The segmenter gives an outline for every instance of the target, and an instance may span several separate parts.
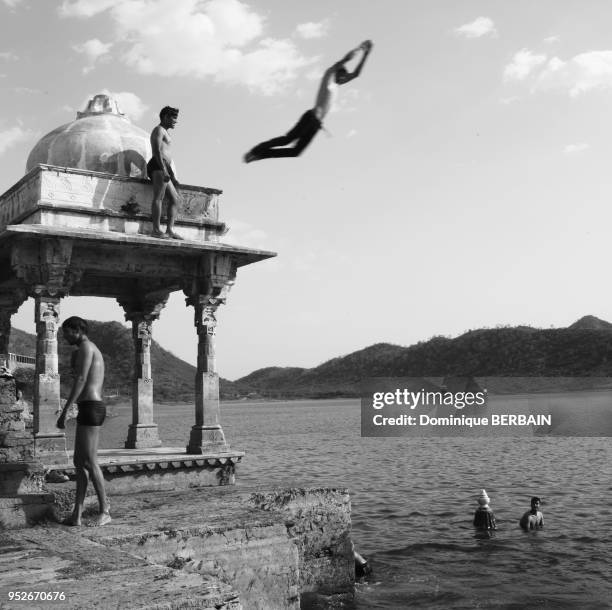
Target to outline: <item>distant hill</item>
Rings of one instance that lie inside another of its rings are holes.
[[[555,329],[540,329],[524,326],[471,330],[455,338],[438,337],[407,347],[385,343],[375,344],[342,357],[334,358],[314,368],[286,367],[269,367],[257,370],[233,382],[221,379],[221,396],[226,399],[242,397],[283,398],[323,398],[359,395],[361,380],[370,377],[413,377],[435,379],[438,384],[448,377],[469,379],[476,378],[492,391],[511,392],[521,388],[538,388],[537,378],[582,377],[612,377],[612,324],[591,316],[585,316],[567,328]],[[108,392],[118,388],[121,395],[129,397],[133,362],[131,330],[117,322],[90,322],[92,339],[103,352],[107,366],[105,386]],[[152,342],[152,361],[156,401],[193,401],[195,368]],[[10,351],[27,355],[35,353],[35,337],[13,328],[11,335]],[[70,347],[60,340],[60,366],[63,394],[68,392]],[[505,378],[495,381],[490,378]]]
[[[88,321],[90,329],[89,336],[102,352],[106,364],[105,385],[105,392],[113,394],[116,390],[122,398],[131,396],[131,386],[134,356],[134,350],[131,329],[117,322],[104,322]],[[194,401],[195,374],[196,369],[160,346],[154,339],[151,346],[151,357],[153,374],[155,401]],[[72,348],[63,340],[61,330],[58,334],[59,367],[61,379],[62,396],[67,396],[71,383],[70,360]],[[13,328],[10,336],[9,351],[26,355],[34,355],[36,351],[36,339],[35,335]],[[226,398],[236,397],[231,382],[221,379],[221,395]]]
[[[588,315],[581,318],[574,323],[569,327],[570,329],[595,330],[612,330],[612,323],[602,320],[592,315]]]
[[[383,343],[376,344],[343,357],[335,358],[311,369],[291,368],[271,368],[259,370],[234,382],[234,388],[242,394],[254,393],[268,397],[313,397],[358,396],[361,379],[372,377],[422,377],[442,379],[447,376],[484,378],[491,384],[491,377],[525,378],[546,377],[601,377],[612,376],[612,324],[587,315],[568,328],[556,329],[539,329],[525,326],[471,330],[456,338],[437,337],[406,347]],[[518,385],[525,387],[525,382],[517,379],[515,384],[511,380],[500,384],[500,391],[510,392]]]

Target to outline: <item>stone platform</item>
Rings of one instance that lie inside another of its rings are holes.
[[[350,499],[345,489],[307,489],[259,490],[223,487],[186,491],[138,493],[111,498],[113,522],[101,528],[73,528],[50,522],[30,529],[0,533],[0,596],[3,608],[110,608],[202,608],[264,610],[299,609],[301,596],[347,601],[353,596],[354,565],[350,531]],[[32,592],[64,592],[66,600],[51,603],[8,602],[9,591]]]
[[[235,467],[245,454],[240,451],[219,451],[200,454],[187,454],[183,448],[160,447],[143,449],[102,449],[98,451],[98,460],[104,476],[108,494],[139,491],[170,490],[203,486],[231,485],[235,483]],[[57,472],[65,473],[73,480],[75,476],[75,470],[72,461],[72,452],[68,452],[69,461],[63,464],[57,462],[45,469],[50,473]]]
[[[105,490],[110,495],[149,491],[169,491],[202,487],[215,487],[235,484],[235,467],[244,457],[244,452],[234,450],[218,451],[201,454],[187,454],[183,448],[160,447],[144,449],[103,449],[98,452],[99,462],[105,481]],[[76,475],[71,451],[64,454],[64,459],[47,463],[36,461],[0,464],[0,529],[16,529],[30,526],[46,516],[53,507],[53,494],[66,494],[74,492]],[[62,477],[66,474],[68,481],[60,482]],[[88,492],[93,495],[93,489],[90,484]]]

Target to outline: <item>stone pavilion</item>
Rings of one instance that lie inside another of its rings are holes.
[[[172,472],[173,486],[206,481],[211,484],[232,482],[234,465],[244,454],[231,449],[222,430],[219,403],[219,378],[215,361],[215,337],[218,307],[224,303],[240,267],[275,256],[273,252],[226,244],[221,240],[229,228],[219,219],[220,189],[182,184],[175,230],[185,241],[151,238],[150,205],[153,189],[146,175],[146,163],[151,155],[148,133],[132,124],[109,95],[96,95],[74,121],[51,131],[38,142],[27,159],[26,174],[0,197],[0,356],[7,354],[11,317],[28,297],[34,298],[37,345],[32,429],[21,427],[18,411],[2,400],[0,426],[0,481],[17,495],[38,490],[30,473],[56,468],[70,473],[71,464],[66,461],[64,433],[55,426],[60,400],[57,337],[62,299],[72,296],[94,296],[115,299],[125,311],[125,319],[131,323],[135,354],[132,388],[132,420],[126,433],[125,447],[100,452],[100,462],[107,480],[130,489],[139,478],[145,487],[163,488]],[[150,352],[153,328],[171,292],[183,290],[187,306],[193,309],[198,342],[194,421],[186,423],[185,448],[164,448],[155,418]]]

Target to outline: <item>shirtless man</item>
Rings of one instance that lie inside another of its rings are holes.
[[[520,521],[520,527],[525,530],[529,530],[543,528],[544,524],[543,518],[543,514],[540,510],[541,502],[540,498],[536,497],[531,497],[531,509],[523,515]]]
[[[97,461],[97,455],[100,427],[103,423],[106,415],[106,410],[101,398],[102,387],[104,378],[104,363],[102,355],[96,345],[87,338],[88,326],[86,321],[74,315],[63,322],[62,328],[64,337],[70,345],[77,346],[74,368],[75,377],[72,389],[57,421],[57,427],[61,429],[65,428],[66,413],[76,400],[78,405],[77,423],[73,461],[76,469],[76,497],[72,516],[65,521],[65,525],[80,526],[87,487],[90,477],[97,495],[99,506],[99,514],[93,525],[105,525],[111,521],[110,506],[105,492],[103,475]]]
[[[286,135],[277,137],[259,144],[244,155],[243,160],[247,163],[267,158],[292,157],[298,157],[312,140],[321,127],[323,120],[331,108],[338,86],[347,83],[360,75],[363,66],[373,46],[372,41],[366,40],[358,47],[350,52],[342,59],[334,64],[325,71],[317,94],[315,106],[304,113],[296,124]],[[344,65],[359,52],[363,54],[353,73],[349,72]],[[287,146],[295,141],[294,147]]]
[[[153,227],[152,236],[162,238],[184,239],[173,231],[174,224],[179,198],[178,192],[179,184],[175,176],[170,151],[171,139],[167,131],[174,128],[178,119],[178,109],[166,106],[160,112],[160,124],[153,129],[150,138],[152,150],[152,157],[147,164],[147,173],[153,184],[153,198],[151,206]],[[168,194],[167,224],[166,233],[163,232],[160,225],[162,206],[165,194]]]

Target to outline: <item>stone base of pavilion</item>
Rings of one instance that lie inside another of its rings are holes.
[[[98,453],[98,460],[103,473],[108,494],[138,491],[170,490],[223,485],[233,485],[235,481],[235,468],[245,454],[240,451],[220,451],[198,454],[187,454],[184,448],[160,447],[143,449],[101,449]],[[57,480],[57,474],[65,474],[73,481],[76,475],[72,461],[72,452],[69,452],[69,461],[63,464],[54,464],[48,467],[46,477],[48,481]]]
[[[136,492],[163,491],[234,485],[236,466],[243,458],[245,452],[228,450],[188,455],[183,448],[160,447],[139,450],[129,449],[103,449],[98,452],[99,462],[105,481],[105,488],[110,498],[116,495]],[[58,460],[57,455],[51,464],[40,461],[0,464],[0,530],[28,527],[56,511],[59,496],[71,499],[74,494],[76,473],[72,460],[72,452],[66,452],[64,461]],[[91,483],[88,489],[88,502],[95,501]]]

